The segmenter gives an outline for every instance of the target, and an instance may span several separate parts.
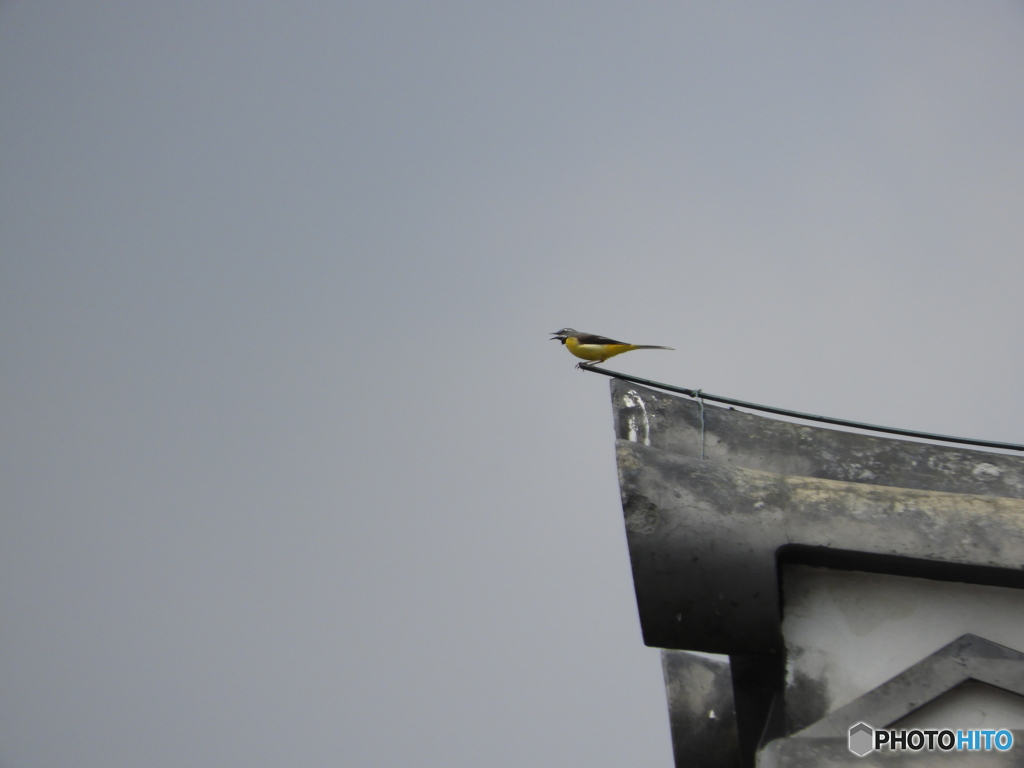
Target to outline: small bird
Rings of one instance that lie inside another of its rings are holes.
[[[577,368],[587,365],[599,364],[616,355],[626,352],[639,349],[661,349],[674,350],[670,347],[646,345],[637,345],[629,344],[593,334],[583,333],[571,328],[563,328],[553,334],[551,340],[559,339],[574,356],[590,362],[577,364]]]

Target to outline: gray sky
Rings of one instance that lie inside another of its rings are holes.
[[[0,8],[0,768],[239,766],[669,766],[672,761],[658,652],[641,641],[617,494],[607,380],[573,370],[574,360],[547,335],[565,325],[680,351],[634,353],[609,367],[735,397],[861,420],[1020,443],[1024,332],[1024,6],[1018,2],[699,3],[547,2],[76,2],[11,0]]]

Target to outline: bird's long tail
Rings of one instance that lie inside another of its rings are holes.
[[[662,349],[671,350],[675,351],[675,348],[665,346],[645,345],[632,345],[632,349]]]

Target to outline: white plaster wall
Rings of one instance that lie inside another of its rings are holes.
[[[965,633],[969,632],[1024,653],[1024,590],[935,581],[924,579],[786,565],[783,570],[783,632],[787,648],[787,684],[800,674],[825,683],[829,713],[864,694]],[[1024,727],[1024,702],[1019,697],[987,686],[965,684],[906,718],[926,719],[933,726],[932,718],[961,727]]]

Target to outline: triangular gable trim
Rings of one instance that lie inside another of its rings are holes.
[[[967,680],[982,682],[1024,697],[1024,654],[972,634],[965,634],[881,685],[794,734],[792,738],[809,738],[846,737],[850,727],[860,722],[870,722],[875,728],[884,728],[934,700]]]

